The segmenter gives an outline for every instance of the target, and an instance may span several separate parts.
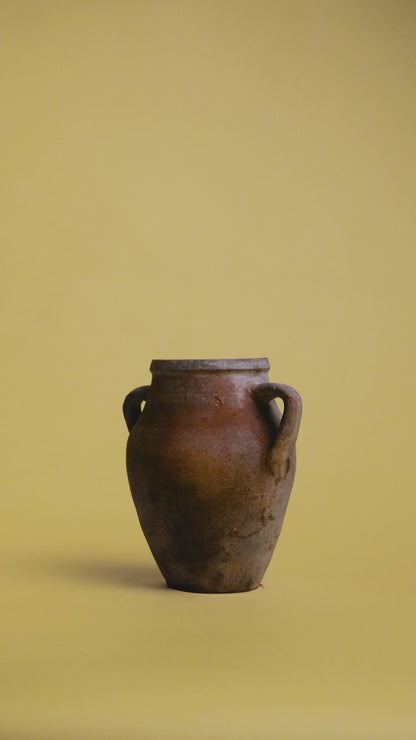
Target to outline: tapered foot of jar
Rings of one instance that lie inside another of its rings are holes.
[[[186,585],[174,584],[166,581],[167,587],[173,590],[178,590],[183,592],[198,593],[213,594],[242,593],[255,590],[263,584],[258,583],[252,584],[248,584],[242,587],[240,586],[228,588],[215,588],[203,587],[199,585]]]

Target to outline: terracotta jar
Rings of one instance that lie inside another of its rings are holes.
[[[216,593],[249,591],[259,586],[278,540],[295,474],[295,446],[301,415],[301,398],[292,387],[268,382],[269,361],[265,358],[257,359],[199,360],[155,360],[151,363],[152,383],[133,390],[125,399],[123,411],[130,434],[127,446],[127,471],[132,494],[142,528],[151,550],[168,586],[185,591]],[[284,399],[283,418],[273,398]]]

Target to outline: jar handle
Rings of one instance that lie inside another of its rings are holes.
[[[271,447],[266,456],[266,462],[272,471],[277,473],[281,477],[285,477],[288,471],[290,457],[294,449],[298,434],[302,411],[302,404],[301,397],[295,389],[287,385],[271,383],[266,383],[255,387],[253,391],[253,397],[258,404],[268,411],[269,418],[271,418],[276,433]],[[282,418],[276,426],[277,419],[269,405],[274,398],[281,398],[285,404]]]
[[[141,403],[146,400],[147,394],[150,389],[150,385],[139,387],[131,391],[126,397],[123,404],[123,413],[129,432],[133,429],[139,418],[141,413]]]

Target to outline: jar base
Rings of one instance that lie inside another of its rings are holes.
[[[248,585],[244,587],[240,587],[225,589],[215,589],[207,587],[186,585],[174,584],[167,581],[166,582],[167,587],[173,590],[178,590],[182,592],[212,594],[220,594],[243,593],[253,591],[263,586],[260,582],[252,585]]]

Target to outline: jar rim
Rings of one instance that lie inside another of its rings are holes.
[[[227,371],[245,371],[260,370],[267,371],[271,369],[267,358],[223,359],[175,359],[171,360],[157,359],[152,360],[150,367],[151,373],[170,373],[200,371],[210,372]]]

